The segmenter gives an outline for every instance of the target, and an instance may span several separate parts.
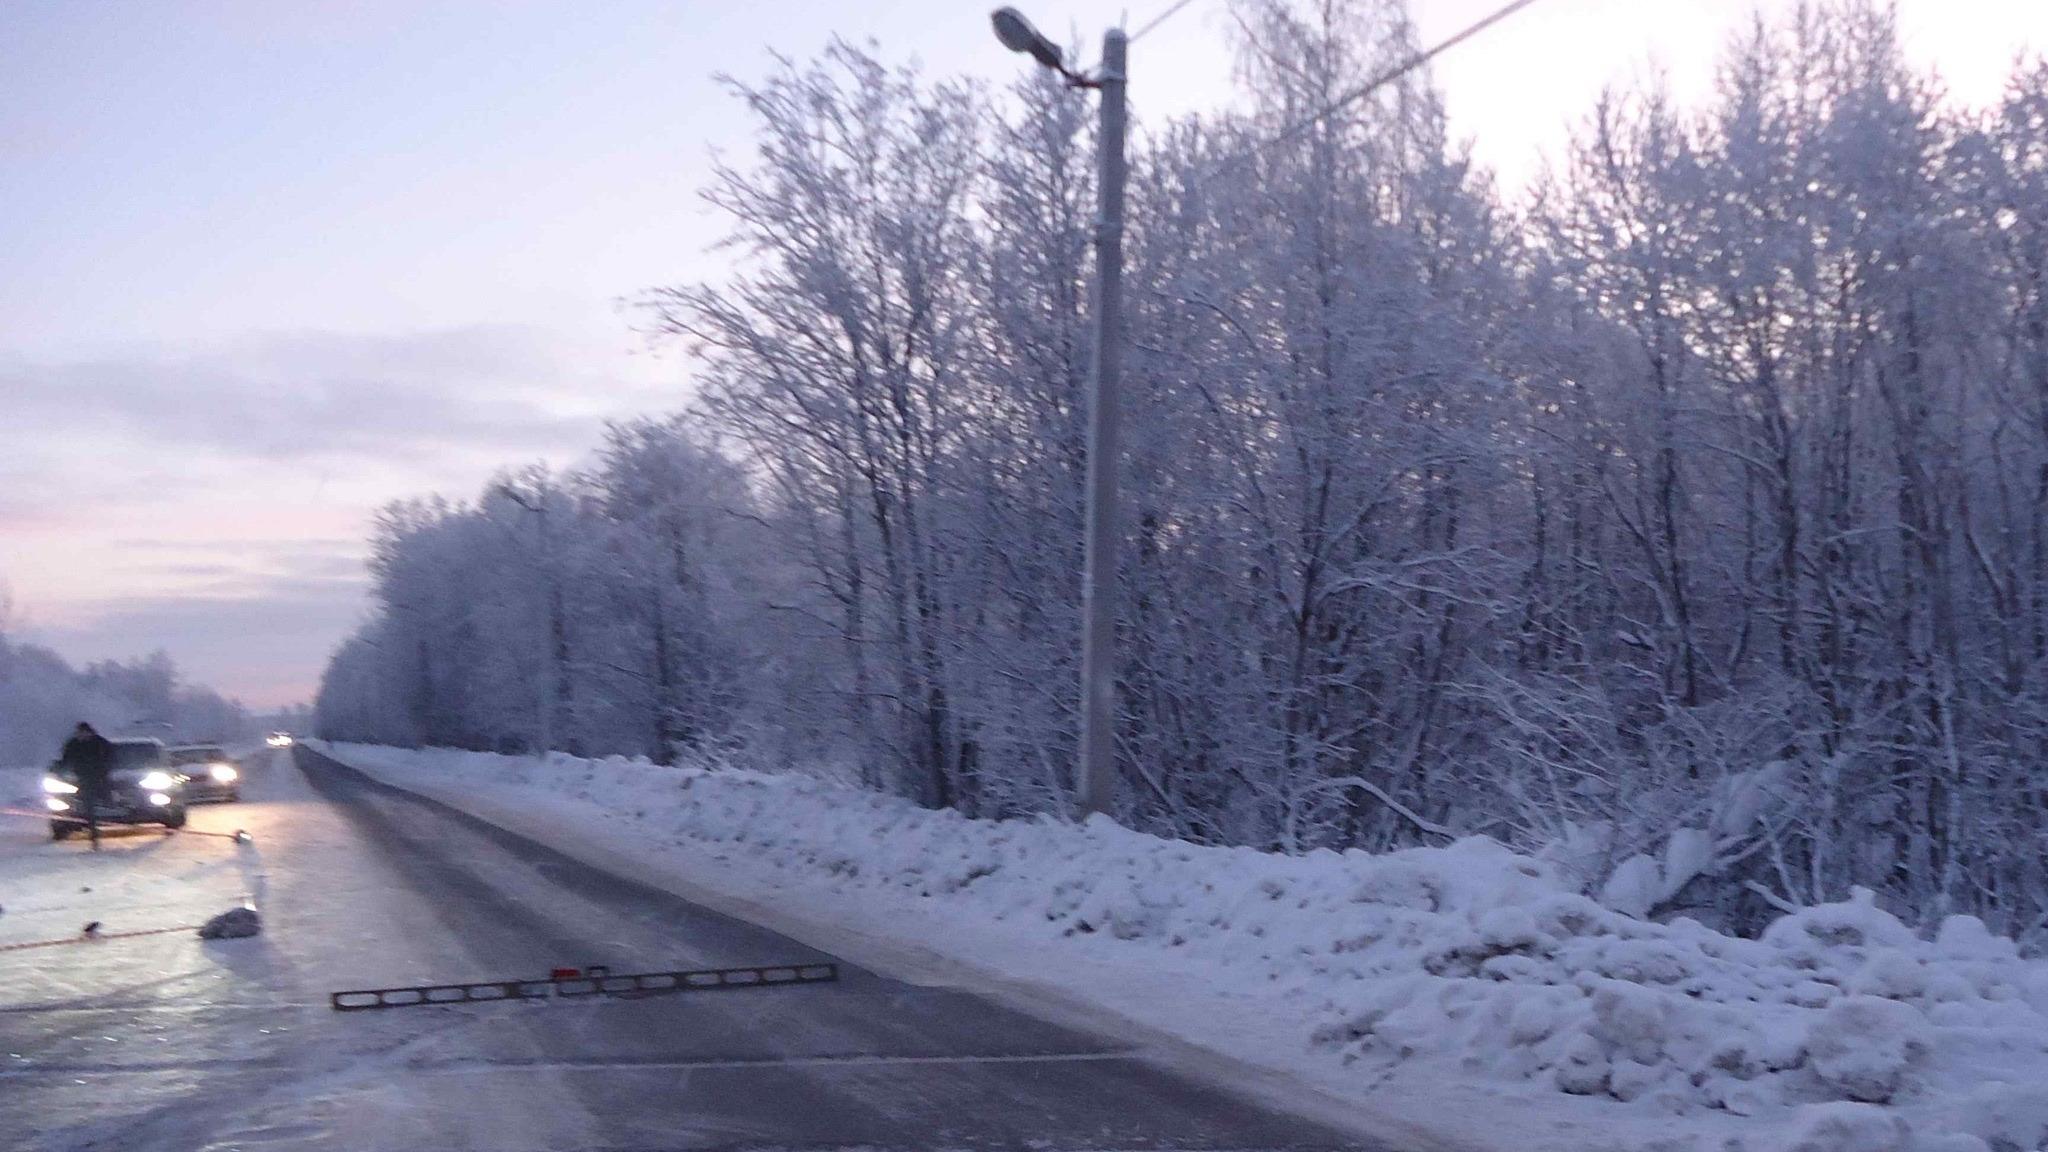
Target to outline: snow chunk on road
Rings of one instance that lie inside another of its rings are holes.
[[[228,910],[209,919],[198,930],[198,935],[203,939],[245,938],[259,935],[261,928],[260,915],[252,908],[245,906]]]

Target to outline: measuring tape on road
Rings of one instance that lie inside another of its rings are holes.
[[[410,1006],[435,1006],[527,1000],[637,997],[645,995],[723,989],[754,989],[837,982],[840,974],[836,963],[747,966],[730,968],[639,973],[612,975],[607,967],[559,968],[546,980],[502,980],[393,988],[339,991],[330,994],[330,1006],[339,1013]]]
[[[109,933],[83,934],[64,938],[0,945],[1,953],[68,945],[91,944],[115,940],[160,935],[181,932],[196,932],[200,926],[188,924],[170,927]]]
[[[217,832],[190,828],[171,829],[173,835],[194,835],[229,839],[239,843],[253,843],[253,838],[246,830],[238,830],[232,833]]]
[[[47,812],[39,812],[0,806],[0,814],[48,820],[88,827],[90,822],[83,818]],[[187,827],[173,829],[165,827],[165,833],[202,836],[229,839],[238,843],[253,843],[253,837],[245,830],[237,830],[231,833],[211,831]],[[160,825],[130,822],[100,821],[102,829],[123,828],[152,828]]]

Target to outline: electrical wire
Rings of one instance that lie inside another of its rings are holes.
[[[1196,0],[1179,0],[1126,38],[1128,42],[1134,43],[1192,4]]]
[[[1288,142],[1328,117],[1428,63],[1440,55],[1537,2],[1537,0],[1513,0],[1431,47],[1407,57],[1311,114],[1293,122],[1255,145],[1253,151],[1259,151]],[[1206,175],[1213,176],[1228,171],[1243,159],[1241,155],[1218,166]]]

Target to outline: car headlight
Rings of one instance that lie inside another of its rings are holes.
[[[171,802],[171,798],[167,795],[161,792],[154,792],[149,795],[148,799],[152,805],[161,807],[168,806]]]
[[[45,793],[53,795],[65,795],[78,793],[79,789],[77,785],[54,776],[45,776],[42,782],[42,788]]]
[[[139,786],[146,791],[161,792],[172,788],[175,784],[175,780],[169,773],[161,771],[152,771],[143,776],[139,782]]]
[[[209,774],[214,781],[221,783],[232,783],[238,779],[238,771],[234,766],[224,763],[217,763],[210,767]]]
[[[65,801],[52,796],[46,798],[46,806],[49,811],[61,813],[69,810],[69,805]]]

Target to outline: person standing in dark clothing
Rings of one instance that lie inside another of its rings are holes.
[[[78,797],[95,851],[100,848],[100,831],[97,819],[97,809],[107,802],[107,789],[114,756],[113,744],[100,735],[88,723],[80,722],[63,748],[59,763],[71,771],[79,788]]]

